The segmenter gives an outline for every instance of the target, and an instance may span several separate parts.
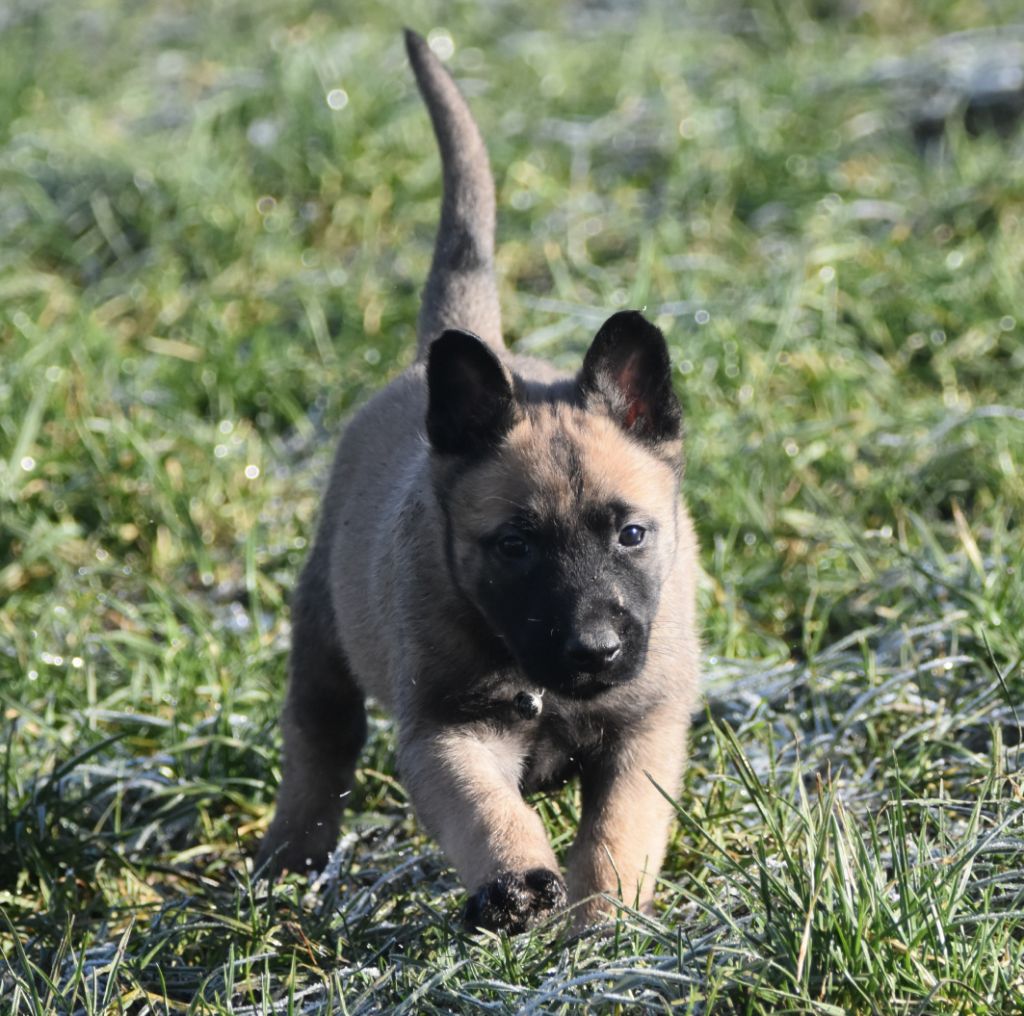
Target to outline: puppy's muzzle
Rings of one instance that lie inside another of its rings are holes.
[[[566,641],[563,652],[566,663],[572,670],[592,674],[599,674],[614,664],[622,653],[622,643],[618,634],[609,627],[572,633]]]

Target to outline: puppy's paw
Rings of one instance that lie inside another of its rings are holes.
[[[465,922],[471,928],[518,933],[528,929],[550,913],[565,906],[567,901],[566,887],[559,874],[544,868],[537,868],[524,872],[504,872],[492,881],[482,886],[470,897],[465,909]]]

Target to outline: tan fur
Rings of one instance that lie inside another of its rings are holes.
[[[572,406],[544,406],[514,427],[498,454],[453,491],[453,505],[460,514],[460,528],[468,539],[476,539],[502,521],[510,503],[528,507],[540,513],[567,516],[579,509],[573,488],[566,483],[565,466],[558,453],[557,437],[565,437],[580,451],[584,473],[583,494],[596,500],[616,496],[657,516],[670,516],[678,499],[676,476],[670,466],[646,454],[609,419]]]
[[[463,469],[433,454],[423,431],[428,404],[426,366],[418,362],[367,403],[349,423],[336,455],[316,540],[293,606],[294,644],[284,721],[285,771],[275,819],[262,848],[260,863],[294,868],[320,862],[336,836],[340,809],[365,732],[362,698],[369,694],[393,714],[397,728],[399,771],[420,820],[440,844],[468,889],[482,891],[505,873],[558,872],[558,863],[537,813],[524,801],[520,786],[532,763],[534,727],[504,719],[525,677],[514,667],[482,675],[492,653],[466,589],[485,571],[480,542],[507,518],[511,505],[572,524],[583,504],[617,499],[658,525],[651,566],[660,594],[643,670],[613,696],[566,706],[591,742],[592,762],[582,776],[583,818],[569,857],[568,887],[582,922],[603,912],[602,892],[648,907],[667,840],[673,810],[654,784],[671,796],[679,792],[689,720],[698,695],[698,638],[695,611],[696,543],[692,523],[679,497],[678,442],[644,444],[598,407],[555,400],[524,401],[519,417],[494,453]],[[501,353],[506,370],[526,383],[550,384],[562,377],[547,363]],[[450,297],[459,287],[442,285],[443,299],[428,286],[424,328],[459,322]],[[446,76],[415,36],[409,42],[421,81]],[[482,315],[490,347],[502,349],[491,310]],[[459,712],[478,687],[487,693],[466,719]],[[573,483],[567,481],[566,447],[580,463]],[[486,293],[470,307],[470,317],[491,304]],[[461,107],[444,122],[465,122],[469,112]],[[443,101],[460,103],[452,85]],[[444,538],[451,526],[451,560]]]
[[[466,886],[476,888],[506,870],[521,871],[539,867],[557,869],[557,862],[538,814],[524,802],[516,784],[522,762],[514,748],[499,735],[481,731],[457,731],[428,728],[399,747],[399,761],[411,796],[415,799],[418,817],[434,835]]]

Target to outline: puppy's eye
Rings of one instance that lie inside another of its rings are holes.
[[[525,539],[517,535],[510,534],[501,537],[497,543],[497,549],[502,556],[509,559],[520,559],[525,557],[529,551],[529,545]]]
[[[624,546],[629,547],[636,547],[643,543],[647,531],[641,526],[635,524],[624,527],[619,534],[619,543]]]

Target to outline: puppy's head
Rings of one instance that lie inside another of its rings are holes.
[[[427,430],[433,453],[435,489],[445,513],[447,557],[453,582],[476,607],[534,684],[562,694],[586,698],[635,677],[643,667],[662,586],[674,558],[681,456],[681,411],[672,386],[668,352],[661,332],[636,312],[622,312],[609,319],[596,336],[575,379],[546,387],[518,380],[483,342],[466,332],[446,331],[431,347],[427,370],[429,395]]]

